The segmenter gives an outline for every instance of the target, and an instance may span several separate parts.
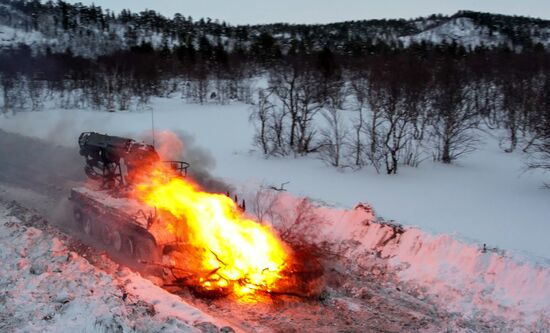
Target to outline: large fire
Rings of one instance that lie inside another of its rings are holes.
[[[228,197],[222,194],[207,193],[189,179],[173,176],[168,168],[157,165],[147,172],[147,177],[141,177],[135,186],[134,194],[137,199],[162,211],[169,212],[172,218],[167,218],[163,228],[174,237],[187,243],[197,250],[193,256],[198,258],[181,258],[178,265],[193,272],[199,276],[202,287],[209,290],[230,289],[236,296],[241,297],[252,294],[260,290],[268,292],[274,288],[287,264],[289,251],[282,242],[271,229],[245,216],[236,203]]]

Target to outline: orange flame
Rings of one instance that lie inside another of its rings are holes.
[[[135,198],[149,205],[168,212],[173,216],[165,226],[165,231],[179,239],[183,239],[195,248],[203,250],[194,252],[199,258],[193,258],[177,264],[182,266],[195,265],[200,267],[182,267],[203,276],[200,281],[203,288],[210,289],[230,288],[236,296],[241,297],[252,294],[258,290],[269,291],[274,287],[279,279],[288,259],[288,250],[271,229],[247,218],[234,201],[225,195],[208,193],[201,190],[199,186],[186,179],[175,177],[164,166],[157,166],[135,185]]]

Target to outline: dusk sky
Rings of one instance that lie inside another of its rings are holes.
[[[137,12],[146,9],[153,9],[169,17],[178,12],[186,16],[190,15],[196,19],[203,17],[224,20],[232,24],[247,24],[280,22],[297,23],[319,23],[378,18],[411,18],[435,13],[450,14],[462,9],[513,15],[523,15],[550,19],[550,0],[396,0],[283,0],[271,1],[249,0],[197,0],[193,1],[183,0],[95,0],[91,1],[84,0],[72,2],[94,3],[104,8],[118,11],[127,8]]]

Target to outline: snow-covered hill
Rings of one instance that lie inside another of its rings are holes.
[[[492,35],[487,27],[476,25],[472,19],[468,18],[453,18],[447,22],[414,35],[398,37],[406,46],[415,43],[428,42],[436,44],[447,43],[455,43],[463,46],[467,48],[474,48],[481,45],[490,46],[495,46],[508,43],[508,39],[504,36],[497,32]]]
[[[201,49],[201,38],[208,40],[212,46],[216,45],[230,51],[236,49],[250,51],[272,37],[283,53],[294,47],[304,48],[309,51],[319,50],[328,45],[337,52],[345,53],[356,47],[372,46],[383,43],[391,47],[407,46],[421,42],[437,44],[454,42],[467,48],[482,46],[493,47],[504,45],[517,50],[540,43],[546,46],[550,45],[550,21],[530,18],[462,11],[452,16],[433,15],[429,17],[406,20],[371,20],[344,22],[320,25],[303,25],[277,24],[246,26],[232,26],[223,22],[201,19],[196,21],[178,14],[172,20],[152,11],[145,11],[138,14],[125,11],[116,16],[95,6],[71,5],[62,1],[55,5],[32,2],[0,0],[0,46],[15,46],[21,43],[31,46],[35,51],[45,52],[46,47],[55,52],[64,52],[69,48],[73,54],[86,57],[95,57],[147,43],[158,49],[192,45],[196,49]]]

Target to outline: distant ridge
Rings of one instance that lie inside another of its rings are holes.
[[[62,1],[50,2],[15,0],[0,0],[0,48],[9,48],[21,43],[30,46],[36,52],[63,52],[70,49],[73,54],[88,57],[95,57],[149,42],[155,48],[174,48],[181,45],[191,45],[198,46],[200,37],[205,37],[213,44],[220,44],[227,50],[241,49],[246,51],[253,47],[254,42],[261,38],[272,39],[284,53],[297,49],[308,52],[317,51],[327,46],[339,54],[352,53],[369,45],[387,45],[389,49],[407,47],[414,43],[428,43],[432,44],[455,43],[471,51],[477,47],[507,47],[516,51],[534,47],[550,48],[550,20],[526,17],[466,11],[461,11],[449,16],[437,14],[408,20],[402,19],[361,20],[324,24],[288,24],[284,23],[234,26],[211,19],[193,19],[180,14],[168,18],[154,11],[135,13],[125,10],[117,14],[94,5],[70,4]]]

